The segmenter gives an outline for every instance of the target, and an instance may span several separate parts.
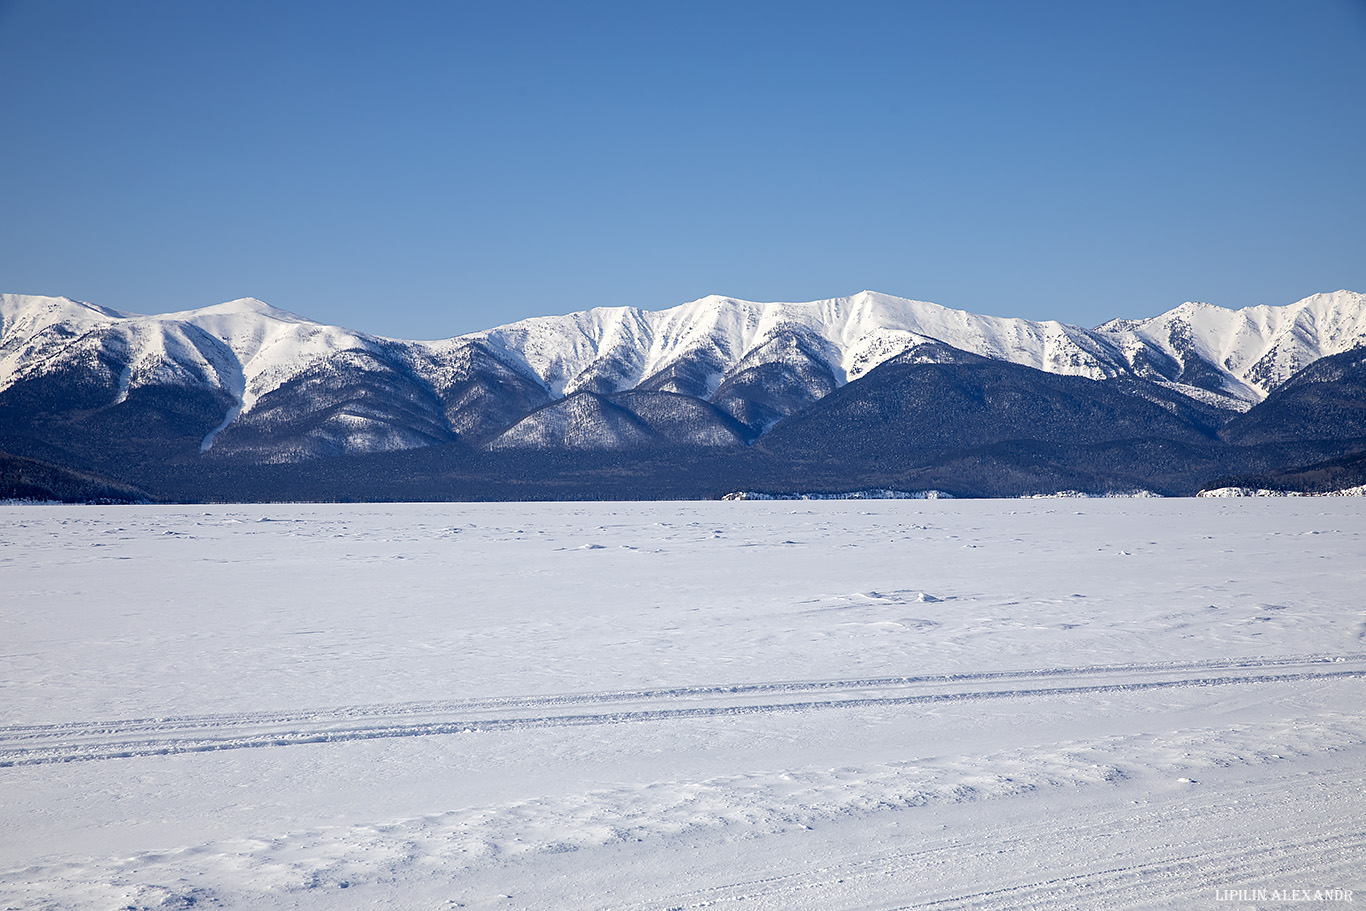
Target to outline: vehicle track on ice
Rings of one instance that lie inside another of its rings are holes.
[[[977,673],[706,685],[587,693],[348,706],[297,711],[232,713],[151,718],[0,726],[0,768],[8,767],[402,737],[444,735],[532,728],[582,726],[763,713],[802,712],[1009,698],[1033,698],[1185,687],[1207,687],[1344,678],[1366,678],[1366,654],[1351,654],[1066,667]]]
[[[849,895],[899,895],[899,900],[880,900],[875,905],[888,911],[969,911],[986,908],[1037,909],[1041,911],[1063,907],[1105,909],[1203,907],[1218,887],[1318,883],[1351,885],[1356,860],[1366,852],[1366,836],[1348,820],[1324,821],[1322,831],[1248,844],[1246,831],[1229,825],[1226,817],[1214,826],[1190,824],[1190,817],[1170,807],[1159,808],[1142,828],[1163,833],[1159,843],[1126,855],[1104,846],[1119,831],[1133,836],[1133,811],[1121,804],[1089,817],[1005,818],[992,824],[989,838],[934,844],[921,839],[901,849],[887,850],[877,840],[856,844],[848,855],[823,858],[821,862],[766,870],[653,899],[612,906],[620,911],[667,908],[671,911],[690,911],[745,902],[745,908],[765,909],[845,906]],[[1093,847],[1067,851],[1065,856],[1030,853],[1041,846],[1058,843]],[[1284,780],[1251,784],[1255,795],[1286,788]],[[1199,802],[1198,819],[1209,819],[1221,810],[1207,806],[1212,797]],[[945,870],[967,871],[965,875],[945,876]]]

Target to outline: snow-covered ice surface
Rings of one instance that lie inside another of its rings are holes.
[[[1350,890],[1366,900],[1366,516],[1355,499],[892,501],[159,507],[0,506],[0,908],[767,908],[1280,908],[1276,890]]]

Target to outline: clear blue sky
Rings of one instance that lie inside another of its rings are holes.
[[[520,318],[608,304],[663,308],[713,292],[759,300],[809,300],[873,289],[984,313],[1092,324],[1113,316],[1148,316],[1193,298],[1230,306],[1288,303],[1315,291],[1366,286],[1366,0],[993,2],[373,2],[261,0],[0,0],[0,291],[65,295],[136,312],[163,312],[251,295],[322,321],[398,337],[439,338]]]

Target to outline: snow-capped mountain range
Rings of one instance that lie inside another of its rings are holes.
[[[896,357],[943,357],[944,346],[993,360],[1090,380],[1139,379],[1231,414],[1245,411],[1310,363],[1366,344],[1366,294],[1344,291],[1314,295],[1292,304],[1235,310],[1191,302],[1147,320],[1115,319],[1096,328],[981,315],[868,291],[848,297],[801,303],[763,303],[711,296],[668,309],[606,308],[531,319],[435,342],[389,339],[319,323],[249,298],[194,310],[145,317],[58,297],[0,294],[0,403],[37,400],[88,409],[110,408],[152,391],[194,390],[204,400],[199,452],[272,461],[419,447],[461,438],[484,448],[618,449],[660,441],[706,446],[742,445],[764,435],[772,426]]]

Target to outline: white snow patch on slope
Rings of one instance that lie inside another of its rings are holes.
[[[1142,320],[1111,320],[1097,330],[1112,337],[1119,346],[1132,346],[1142,340],[1180,360],[1181,348],[1187,344],[1226,376],[1228,390],[1250,402],[1260,401],[1272,389],[1315,360],[1366,345],[1366,295],[1342,290],[1316,294],[1288,306],[1256,306],[1233,311],[1206,303],[1189,302],[1153,318]]]
[[[321,361],[347,350],[371,350],[384,342],[376,337],[315,322],[248,297],[200,309],[148,316],[118,312],[61,298],[2,295],[0,305],[0,390],[32,373],[42,373],[80,358],[89,366],[97,349],[113,347],[128,363],[120,373],[115,402],[124,400],[131,391],[148,384],[201,385],[223,390],[237,401],[222,423],[205,437],[200,450],[208,450],[217,434],[250,409],[263,396]]]
[[[166,315],[172,319],[200,327],[223,341],[236,357],[240,370],[231,390],[241,401],[241,413],[247,413],[258,399],[316,363],[342,351],[356,349],[367,350],[378,342],[378,338],[338,327],[325,325],[273,307],[256,299],[246,298],[206,308]]]
[[[1115,355],[1083,329],[1058,323],[980,316],[934,304],[865,291],[851,297],[800,303],[761,303],[713,295],[666,310],[648,311],[631,308],[605,308],[566,315],[533,318],[460,338],[486,340],[511,358],[520,360],[558,396],[574,392],[588,379],[609,375],[618,378],[610,392],[625,389],[687,357],[710,355],[720,366],[707,391],[715,390],[726,370],[782,332],[799,330],[822,340],[832,355],[829,366],[839,382],[855,379],[886,360],[930,338],[970,352],[1055,372],[1098,379],[1114,375],[1124,368]]]
[[[1244,409],[1312,360],[1366,344],[1366,296],[1348,291],[1318,294],[1284,307],[1259,306],[1236,311],[1205,304],[1188,303],[1148,320],[1113,320],[1094,330],[1059,323],[977,315],[931,303],[866,291],[850,297],[800,303],[786,302],[761,303],[713,295],[669,309],[604,308],[565,315],[533,318],[460,338],[485,340],[541,378],[554,395],[567,395],[591,382],[607,382],[606,392],[627,389],[684,358],[706,355],[719,365],[710,387],[713,391],[729,368],[770,341],[779,332],[798,330],[821,340],[829,354],[829,365],[840,383],[852,380],[919,343],[933,339],[969,352],[1054,373],[1102,379],[1127,371],[1137,351],[1152,346],[1180,361],[1184,345],[1189,345],[1227,378],[1223,394],[1180,383],[1167,384],[1203,400]]]

